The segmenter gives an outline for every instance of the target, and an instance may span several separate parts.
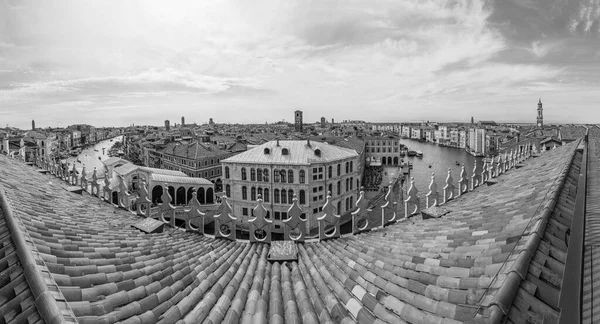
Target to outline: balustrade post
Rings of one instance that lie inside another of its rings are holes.
[[[223,194],[220,208],[221,212],[213,216],[215,223],[215,238],[224,238],[235,241],[236,239],[236,222],[237,218],[233,214],[232,209],[227,200],[227,197]]]
[[[76,163],[73,163],[73,167],[71,173],[69,183],[73,186],[77,186],[78,182],[77,176]]]
[[[201,209],[203,207],[199,202],[197,198],[197,193],[195,189],[192,189],[192,196],[188,204],[190,209],[185,209],[186,220],[185,221],[186,231],[191,232],[195,232],[200,234],[204,234],[204,228],[206,213],[202,212]],[[146,213],[150,214],[149,213],[151,200],[149,198],[149,193],[146,188],[143,194],[146,197],[143,201],[141,205],[147,206]],[[197,220],[198,227],[194,227],[193,220]],[[142,182],[145,188],[145,181]],[[142,195],[139,196],[142,197]]]
[[[393,192],[393,186],[391,180],[386,194],[384,197],[385,203],[381,207],[382,213],[382,217],[381,226],[383,227],[387,224],[396,221],[395,201],[394,200],[395,196]],[[391,215],[391,218],[387,217]]]
[[[94,168],[92,176],[92,180],[90,188],[91,195],[96,197],[101,198],[100,187],[100,185],[98,181],[97,172],[96,168],[94,166]]]
[[[143,179],[135,202],[136,206],[136,211],[137,215],[146,217],[150,217],[150,205],[151,203],[149,191],[146,183]],[[193,210],[193,205],[192,208]]]
[[[118,207],[123,208],[129,211],[131,211],[131,207],[130,203],[129,198],[132,194],[128,193],[128,189],[124,179],[123,175],[118,175],[119,185],[118,203]]]
[[[465,164],[463,163],[461,168],[460,179],[458,183],[459,190],[458,195],[459,197],[464,194],[468,191],[468,176],[465,169]]]
[[[172,198],[168,191],[168,185],[166,182],[163,186],[163,192],[161,197],[162,203],[159,204],[159,211],[158,216],[159,220],[168,225],[172,227],[176,227],[175,216],[175,206],[171,205]],[[165,214],[169,215],[169,222],[165,218]]]
[[[437,185],[435,181],[435,175],[436,174],[432,173],[430,183],[428,187],[429,191],[426,195],[426,208],[434,207],[438,206],[438,192]]]
[[[112,192],[110,188],[110,180],[108,176],[108,172],[105,171],[104,178],[103,194],[102,197],[105,201],[110,202],[112,205]]]
[[[368,209],[369,201],[365,198],[364,187],[361,187],[359,199],[356,202],[357,209],[351,213],[352,217],[352,230],[353,234],[356,234],[367,229],[369,225],[368,214],[373,210]]]
[[[499,154],[498,159],[498,161],[496,163],[496,177],[500,176],[503,172],[502,164],[503,166],[502,158],[502,154]]]
[[[415,185],[414,181],[414,177],[411,177],[411,183],[408,191],[407,192],[407,199],[404,201],[405,205],[405,218],[407,218],[418,213],[420,210],[420,199],[418,196],[418,191]],[[409,207],[413,207],[412,208],[409,213]]]
[[[452,176],[451,175],[451,168],[448,168],[448,172],[443,190],[443,203],[442,201],[443,205],[454,198],[454,191],[455,189]]]
[[[88,182],[86,175],[86,169],[84,164],[82,169],[80,181],[80,186],[83,190],[87,192]]]
[[[297,197],[294,195],[292,202],[292,206],[288,210],[288,219],[283,220],[284,234],[284,240],[287,241],[304,242],[306,234],[306,227],[307,219],[302,219],[301,215],[303,214],[302,208],[299,205]]]
[[[271,234],[272,220],[266,218],[267,212],[266,208],[263,205],[263,201],[261,196],[259,193],[257,201],[257,206],[253,210],[254,218],[248,219],[249,227],[250,243],[256,243],[260,242],[265,243],[271,243]]]
[[[340,220],[341,216],[338,214],[336,214],[336,209],[331,201],[331,192],[328,192],[325,205],[323,207],[323,215],[317,218],[319,230],[319,240],[322,241],[327,239],[339,237],[340,235]]]
[[[472,191],[479,186],[480,182],[480,181],[478,177],[480,177],[480,175],[477,175],[477,160],[474,160],[474,164],[473,173],[471,177],[471,183],[470,190]]]

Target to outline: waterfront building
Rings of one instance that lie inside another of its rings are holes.
[[[476,156],[483,156],[486,152],[486,130],[483,128],[469,128],[469,152]]]
[[[426,141],[431,143],[435,142],[435,129],[430,127],[429,127],[424,130],[424,136]]]
[[[403,125],[405,124],[401,125],[401,129],[400,133],[401,137],[406,138],[411,138],[412,130],[410,125]]]
[[[411,129],[411,133],[410,137],[411,139],[420,140],[424,139],[424,131],[422,127],[412,127]]]
[[[287,212],[293,197],[297,197],[300,206],[306,216],[308,230],[317,225],[316,217],[321,216],[327,193],[331,192],[331,202],[336,208],[336,214],[346,214],[353,210],[358,197],[360,182],[360,176],[357,166],[359,162],[359,154],[354,150],[324,143],[316,143],[309,140],[278,140],[265,143],[247,151],[221,161],[223,170],[225,194],[239,220],[242,225],[247,225],[247,221],[255,205],[259,194],[262,198],[266,209],[274,222],[275,230],[282,231],[282,220],[287,219]]]
[[[362,137],[365,142],[366,161],[374,165],[392,165],[396,166],[400,165],[401,158],[400,151],[401,153],[399,138],[396,136],[382,136],[378,137],[372,136]]]

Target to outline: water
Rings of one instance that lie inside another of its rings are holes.
[[[464,162],[466,172],[469,178],[469,184],[473,173],[474,164],[477,160],[477,175],[481,173],[483,162],[481,157],[474,157],[468,153],[463,149],[437,146],[437,144],[421,142],[408,139],[400,139],[400,143],[406,145],[409,150],[419,151],[423,152],[423,158],[411,157],[407,156],[403,158],[405,162],[407,161],[413,163],[413,168],[410,172],[410,176],[414,178],[416,186],[419,191],[421,197],[424,203],[425,194],[428,192],[428,187],[431,180],[431,174],[435,172],[435,180],[438,186],[438,193],[442,195],[445,182],[447,176],[448,168],[451,168],[455,187],[460,177],[461,166]],[[409,188],[410,182],[408,178],[404,185],[404,193]],[[456,165],[457,160],[461,165]],[[428,167],[431,163],[431,168]]]
[[[85,164],[86,169],[86,173],[91,176],[95,167],[97,169],[97,173],[98,177],[102,177],[104,173],[104,166],[102,161],[109,159],[108,152],[109,150],[115,142],[123,140],[123,136],[117,136],[110,141],[110,139],[105,140],[98,143],[85,149],[76,157],[69,157],[66,161],[71,164],[69,169],[71,169],[74,162],[78,171],[81,171]],[[105,149],[103,155],[103,147]],[[78,158],[81,162],[77,162]],[[98,159],[99,156],[102,159]],[[97,152],[94,150],[98,150]]]

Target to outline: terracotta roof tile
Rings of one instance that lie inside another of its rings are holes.
[[[522,313],[518,305],[552,305],[559,287],[548,284],[557,281],[565,258],[563,235],[568,228],[572,198],[558,196],[555,210],[559,211],[547,220],[544,235],[530,258],[525,260],[519,252],[528,246],[527,237],[553,194],[566,187],[554,182],[568,170],[575,146],[568,144],[525,162],[525,167],[502,175],[495,186],[480,188],[445,205],[450,212],[442,218],[423,220],[410,219],[377,231],[316,243],[299,244],[297,262],[271,263],[267,261],[269,245],[234,242],[173,230],[147,235],[130,227],[140,219],[126,211],[113,208],[86,194],[79,196],[57,188],[62,184],[50,175],[41,175],[17,161],[0,156],[0,180],[22,226],[46,264],[51,276],[80,322],[94,321],[138,323],[236,323],[273,322],[452,323],[463,321],[483,321],[496,305],[516,320]],[[530,293],[534,287],[549,292],[542,297]],[[0,251],[10,251],[10,245],[1,245]],[[523,277],[514,278],[510,271],[520,273]],[[566,184],[572,188],[573,182],[567,177]]]

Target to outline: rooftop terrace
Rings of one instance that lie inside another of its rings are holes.
[[[272,248],[269,244],[217,238],[172,228],[157,234],[146,234],[131,227],[142,218],[130,212],[110,205],[86,193],[79,195],[65,190],[69,185],[49,174],[41,174],[33,167],[0,155],[0,196],[2,204],[0,223],[0,282],[7,282],[0,290],[0,323],[42,322],[121,323],[262,323],[267,321],[293,323],[444,323],[557,322],[560,315],[558,297],[561,291],[580,170],[585,153],[577,149],[579,140],[523,162],[498,178],[493,186],[481,186],[442,205],[449,212],[440,218],[405,218],[391,225],[360,234],[313,242],[297,243],[298,255],[295,261],[271,262],[267,259]]]

